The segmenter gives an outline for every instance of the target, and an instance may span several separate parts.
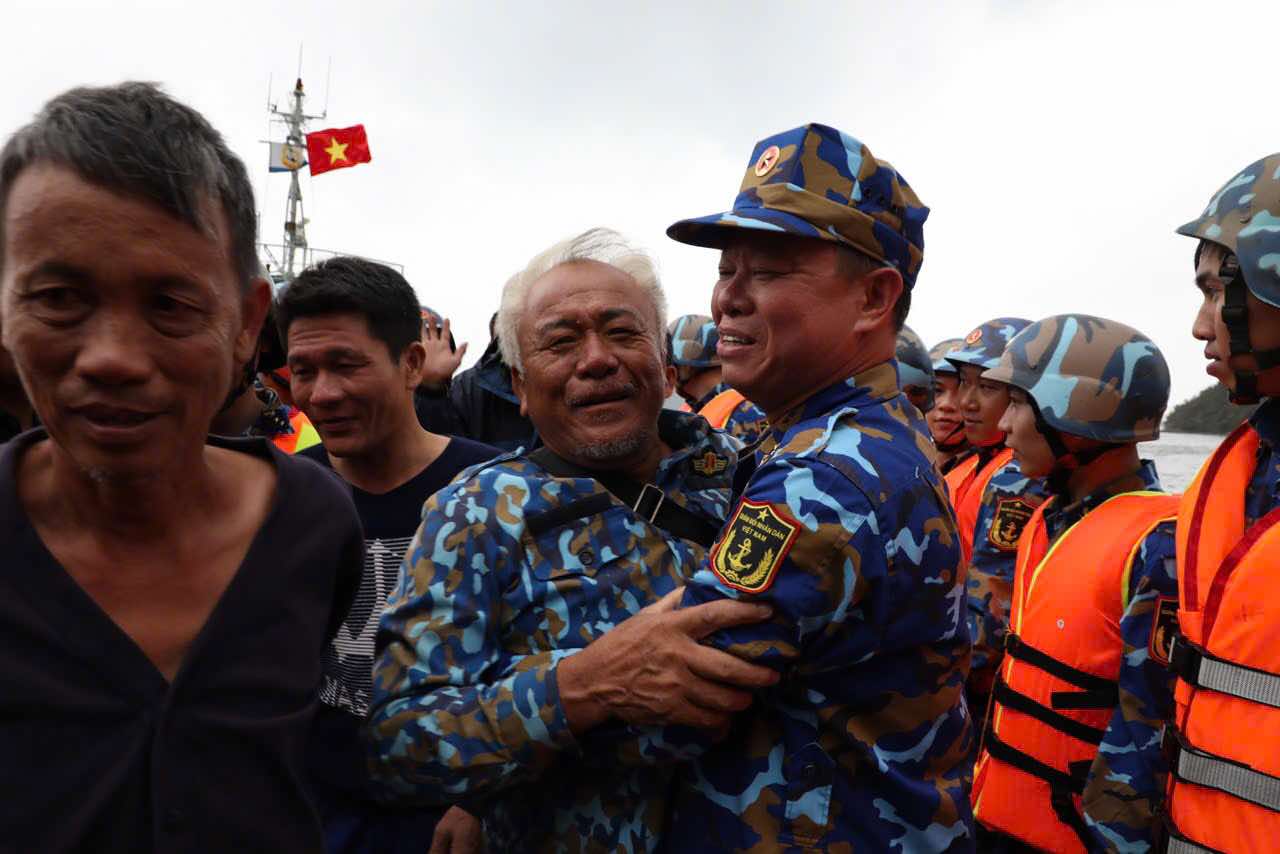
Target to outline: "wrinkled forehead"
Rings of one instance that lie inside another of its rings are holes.
[[[530,286],[522,319],[524,332],[536,332],[547,327],[569,325],[588,327],[604,324],[620,317],[630,317],[649,331],[658,327],[657,310],[649,293],[632,276],[610,265],[595,261],[575,261],[557,266],[540,277]]]

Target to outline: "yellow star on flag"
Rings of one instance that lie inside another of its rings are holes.
[[[346,150],[348,147],[349,143],[339,143],[335,137],[331,137],[330,145],[324,150],[329,156],[331,165],[340,161],[347,161]]]

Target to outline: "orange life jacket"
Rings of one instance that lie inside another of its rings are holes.
[[[722,391],[705,404],[699,412],[713,428],[724,429],[733,413],[746,399],[739,391],[730,388]]]
[[[1178,496],[1141,491],[1116,495],[1087,514],[1049,546],[1044,514],[1054,501],[1051,497],[1036,509],[1019,539],[1006,652],[994,688],[990,723],[976,767],[973,793],[975,817],[984,825],[1049,852],[1078,852],[1095,848],[1077,803],[1088,771],[1118,703],[1117,679],[1124,647],[1118,624],[1128,602],[1128,570],[1143,540],[1160,523],[1177,517]]]
[[[1177,673],[1175,723],[1165,729],[1165,745],[1170,758],[1168,816],[1171,824],[1169,851],[1274,851],[1280,836],[1280,510],[1274,509],[1246,530],[1244,497],[1256,464],[1259,436],[1247,423],[1230,434],[1206,462],[1183,497],[1177,526],[1177,558],[1180,593],[1179,632],[1171,653],[1171,665]]]
[[[982,496],[993,475],[1012,460],[1012,449],[1004,448],[991,457],[985,466],[979,467],[981,453],[976,453],[948,473],[945,478],[956,518],[961,541],[964,565],[968,564],[972,556],[973,540]]]
[[[272,437],[272,442],[282,451],[288,454],[293,454],[313,445],[320,444],[321,440],[319,434],[304,413],[299,409],[294,409],[289,421],[293,432]]]

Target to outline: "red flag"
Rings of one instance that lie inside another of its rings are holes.
[[[308,133],[306,137],[310,173],[315,176],[334,169],[344,168],[372,161],[365,130],[362,123],[351,127],[339,129],[329,129]]]

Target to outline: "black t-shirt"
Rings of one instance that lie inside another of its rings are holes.
[[[270,513],[170,684],[133,641],[70,576],[43,544],[20,503],[15,481],[16,461],[29,447],[48,438],[41,429],[23,434],[0,449],[0,769],[0,850],[124,852],[322,851],[322,835],[305,781],[301,749],[316,709],[323,650],[351,600],[359,578],[362,540],[349,493],[313,465],[288,458],[262,439],[213,439],[211,444],[268,459],[278,472]],[[209,524],[199,505],[189,507],[190,524]]]
[[[369,708],[378,621],[399,576],[402,559],[422,520],[422,505],[466,467],[498,457],[500,449],[454,436],[437,458],[411,479],[382,495],[347,485],[365,531],[365,569],[355,601],[325,654],[324,679],[319,698],[325,705],[309,750],[312,769],[327,783],[355,793],[365,780],[364,758],[357,731]],[[333,469],[323,445],[304,449],[297,454]],[[328,710],[343,712],[336,717]]]

